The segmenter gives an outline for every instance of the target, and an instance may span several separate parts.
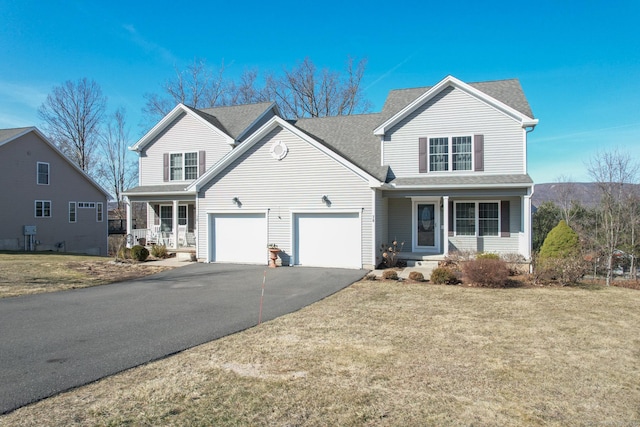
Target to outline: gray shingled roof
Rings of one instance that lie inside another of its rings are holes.
[[[500,101],[531,118],[534,118],[533,114],[518,79],[510,79],[485,82],[468,83],[469,85]],[[380,124],[390,118],[401,110],[410,103],[429,90],[432,86],[394,90],[390,91],[383,107],[381,115],[383,120]]]
[[[173,194],[183,192],[192,183],[185,183],[181,184],[172,184],[140,186],[135,187],[128,189],[123,193],[131,195],[155,193],[160,194],[160,193]]]
[[[398,186],[449,186],[453,187],[471,185],[513,185],[519,185],[528,186],[533,183],[532,179],[526,174],[498,175],[468,175],[458,176],[454,175],[440,176],[425,174],[425,177],[399,178],[392,179],[389,183]]]
[[[268,102],[233,106],[208,108],[194,111],[214,125],[229,134],[232,138],[236,139],[260,116],[274,104]]]
[[[27,130],[33,129],[33,127],[24,127],[22,128],[0,129],[0,144],[26,131]]]
[[[364,115],[336,116],[330,117],[300,119],[293,124],[297,127],[326,145],[331,149],[349,160],[383,182],[386,178],[388,166],[381,166],[380,153],[380,139],[373,134],[373,129],[380,124],[380,114],[366,114]]]

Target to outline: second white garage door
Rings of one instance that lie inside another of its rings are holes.
[[[362,264],[361,257],[361,221],[358,213],[297,213],[295,217],[294,226],[295,264],[305,266],[352,268],[361,268]]]
[[[264,213],[224,213],[220,214],[211,214],[211,234],[210,238],[211,250],[211,261],[216,262],[244,263],[257,264],[266,264],[268,259],[267,250],[267,221]]]

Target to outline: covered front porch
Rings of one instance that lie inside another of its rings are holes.
[[[148,193],[144,187],[138,187],[126,192],[127,202],[127,233],[133,237],[131,244],[154,245],[163,245],[170,249],[176,250],[181,249],[197,249],[197,226],[196,203],[195,195],[183,191],[175,192],[171,191],[163,192],[156,191]],[[146,228],[133,228],[132,202],[142,202],[145,206]]]

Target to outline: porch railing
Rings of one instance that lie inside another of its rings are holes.
[[[133,237],[134,244],[140,244],[144,242],[145,245],[149,245],[153,244],[164,245],[170,248],[174,247],[175,240],[175,233],[171,232],[162,232],[157,230],[147,229],[132,229],[131,233]],[[178,236],[178,248],[189,247],[195,247],[195,232],[184,231],[182,232],[179,231]]]

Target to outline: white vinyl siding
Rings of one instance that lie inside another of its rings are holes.
[[[139,160],[140,185],[156,185],[165,184],[164,177],[164,155],[170,153],[184,153],[186,147],[197,156],[199,151],[205,151],[205,169],[209,167],[230,151],[231,147],[221,134],[211,129],[190,115],[183,114],[175,120],[152,142],[146,147]],[[183,179],[196,179],[187,177],[194,175],[194,167],[198,175],[198,159],[194,165],[192,160],[187,159],[186,170],[182,172]]]
[[[523,129],[517,121],[461,90],[449,87],[403,119],[385,135],[383,145],[384,158],[382,163],[390,165],[396,177],[419,176],[419,139],[425,137],[484,135],[484,172],[463,171],[458,173],[473,174],[520,174],[527,173],[524,169],[524,137]]]
[[[362,227],[361,233],[363,244],[361,251],[363,264],[372,265],[373,218],[371,189],[367,181],[307,142],[286,130],[277,127],[253,146],[230,166],[216,177],[204,188],[199,200],[199,224],[207,224],[207,213],[225,210],[240,212],[247,210],[263,210],[268,212],[268,242],[276,244],[281,250],[280,257],[286,266],[293,257],[293,213],[308,211],[329,213],[338,210],[360,211]],[[277,141],[283,142],[288,148],[288,154],[281,160],[276,160],[271,156],[270,147]],[[199,253],[208,254],[206,227],[199,227]],[[324,194],[328,196],[330,207],[321,199]],[[242,207],[232,201],[237,197]]]

